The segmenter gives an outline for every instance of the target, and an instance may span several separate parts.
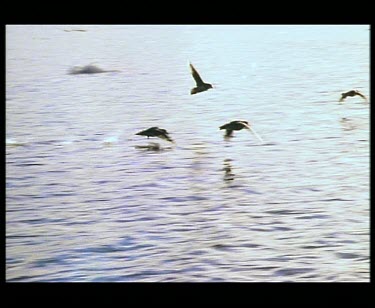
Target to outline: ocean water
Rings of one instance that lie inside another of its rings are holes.
[[[7,282],[174,282],[369,282],[369,170],[370,60],[369,25],[282,25],[107,25],[7,25],[6,30],[6,276]],[[235,132],[232,138],[225,138],[219,126],[236,119],[248,120],[264,142],[245,130]],[[167,129],[175,144],[156,138],[148,138],[134,134],[152,125]],[[195,85],[189,67],[189,61],[195,66],[204,81],[213,84],[214,88],[195,95],[189,95]],[[69,75],[70,68],[90,64],[116,72],[86,75]],[[343,104],[338,103],[341,93],[356,88],[369,98],[367,103],[360,97],[348,97]]]

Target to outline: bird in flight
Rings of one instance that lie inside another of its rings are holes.
[[[357,90],[352,90],[341,94],[341,98],[340,98],[339,102],[343,102],[346,98],[347,97],[353,97],[357,95],[363,98],[367,103],[367,99],[366,96],[361,93]]]
[[[156,127],[152,127],[145,130],[141,131],[135,134],[138,135],[147,136],[148,138],[151,137],[158,137],[160,138],[168,141],[174,143],[174,142],[165,129],[163,129]]]
[[[232,137],[233,135],[233,131],[238,131],[244,129],[248,129],[252,133],[262,142],[263,142],[263,140],[254,130],[250,125],[248,121],[240,120],[235,120],[237,121],[232,121],[219,127],[221,129],[219,130],[225,129],[226,131],[225,137]]]
[[[197,71],[191,63],[189,63],[191,70],[192,77],[193,77],[196,83],[196,87],[192,89],[191,90],[191,95],[201,92],[203,92],[213,87],[211,84],[203,82],[202,78],[200,76]]]

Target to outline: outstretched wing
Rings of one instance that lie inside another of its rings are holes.
[[[361,93],[358,91],[356,91],[356,94],[361,97],[367,101],[367,100],[366,96]]]
[[[263,140],[257,133],[250,125],[246,125],[246,126],[255,137],[262,143],[264,142]]]
[[[164,134],[167,135],[168,134],[167,130],[159,128],[156,127],[155,131],[156,129],[160,134]]]
[[[251,130],[251,128],[247,121],[237,121],[240,123],[246,128]]]
[[[168,141],[174,143],[174,142],[171,138],[167,133],[162,133],[164,134],[159,134],[158,137],[160,138]]]
[[[191,72],[194,79],[198,87],[199,86],[200,86],[204,84],[204,83],[197,71],[193,66],[190,62],[190,64]]]

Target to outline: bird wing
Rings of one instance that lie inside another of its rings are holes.
[[[239,122],[246,128],[251,130],[251,128],[249,124],[245,121],[237,121]]]
[[[159,128],[155,128],[156,130],[162,134],[166,134],[167,135],[168,134],[167,130]]]
[[[361,93],[358,91],[355,93],[364,99],[367,100],[366,96]]]
[[[253,128],[247,125],[248,128],[253,135],[262,143],[264,142],[263,140],[257,133]]]
[[[190,64],[191,72],[194,79],[198,87],[199,86],[200,86],[204,84],[204,83],[197,71],[193,66],[190,62]]]
[[[168,141],[174,143],[174,142],[169,136],[167,133],[162,133],[164,134],[159,134],[158,137],[160,138]]]

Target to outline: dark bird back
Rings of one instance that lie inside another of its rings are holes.
[[[246,121],[240,120],[236,120],[223,125],[219,127],[221,129],[219,130],[225,129],[226,131],[226,137],[232,136],[234,130],[235,131],[236,131],[244,129],[250,129],[250,126],[248,122]]]
[[[166,140],[173,143],[174,142],[171,138],[166,130],[156,127],[152,127],[145,130],[141,131],[135,134],[138,135],[147,136],[148,138],[151,137],[158,137],[162,139]]]

